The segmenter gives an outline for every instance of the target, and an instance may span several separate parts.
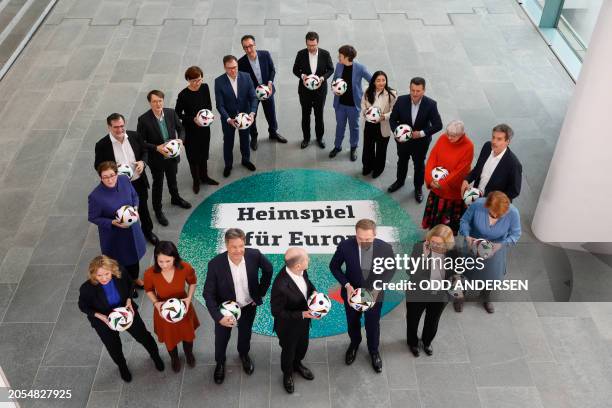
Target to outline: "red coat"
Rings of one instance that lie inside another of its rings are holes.
[[[425,173],[425,184],[431,191],[432,175],[432,170],[436,167],[444,167],[449,173],[447,177],[439,181],[440,187],[432,190],[435,194],[444,199],[451,199],[453,200],[462,199],[461,192],[461,186],[464,179],[470,171],[474,153],[474,146],[471,140],[465,135],[455,143],[451,143],[444,132],[439,138],[431,151],[426,164]]]

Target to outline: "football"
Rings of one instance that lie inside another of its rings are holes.
[[[175,298],[170,298],[163,303],[160,309],[160,313],[163,318],[167,321],[171,323],[175,323],[181,321],[187,313],[186,307],[183,301],[179,299]]]
[[[310,311],[313,316],[318,317],[323,317],[328,314],[332,306],[330,298],[324,293],[314,292],[310,297],[307,303]]]

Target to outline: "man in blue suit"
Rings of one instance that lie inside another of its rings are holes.
[[[223,173],[224,177],[230,176],[233,164],[233,151],[235,130],[238,126],[235,118],[238,113],[248,113],[253,121],[257,110],[257,100],[252,80],[248,74],[238,71],[237,57],[227,54],[223,59],[224,68],[227,73],[215,78],[215,91],[216,107],[221,116],[223,135],[223,150],[225,166]],[[249,138],[249,129],[239,130],[240,149],[242,157],[242,165],[251,171],[255,171],[257,167],[250,161]]]
[[[275,68],[270,53],[264,50],[259,51],[257,50],[254,36],[247,34],[242,37],[241,42],[242,47],[246,54],[238,60],[238,67],[239,71],[249,74],[253,83],[255,88],[260,84],[264,84],[270,87],[272,94],[267,100],[261,101],[263,106],[264,112],[268,125],[269,138],[280,143],[287,143],[286,139],[278,133],[278,126],[276,118],[274,96],[275,90],[273,83],[275,76]],[[257,150],[258,142],[257,143],[258,131],[254,121],[250,128],[251,141],[250,145],[253,150]]]
[[[376,238],[376,225],[374,221],[367,219],[357,221],[356,228],[356,236],[340,242],[330,264],[330,270],[342,287],[341,294],[344,304],[350,341],[345,357],[345,361],[348,366],[354,362],[359,345],[362,339],[361,332],[361,316],[365,314],[365,326],[368,350],[370,354],[373,368],[379,374],[382,370],[382,362],[379,352],[380,330],[380,321],[383,297],[384,292],[374,290],[375,281],[389,282],[393,276],[395,269],[385,268],[382,273],[373,273],[373,263],[375,258],[394,258],[394,253],[390,244]],[[376,300],[376,304],[365,312],[360,312],[354,309],[348,304],[348,300],[357,288],[364,288],[371,292]],[[344,263],[345,271],[341,269]]]
[[[357,161],[357,150],[359,138],[359,116],[363,92],[361,80],[365,80],[369,83],[371,79],[371,74],[364,65],[353,60],[357,54],[355,48],[349,45],[345,45],[339,48],[339,62],[336,66],[334,74],[334,80],[341,77],[348,85],[346,92],[340,96],[335,95],[333,104],[336,116],[336,133],[334,147],[328,157],[333,158],[341,151],[347,120],[348,120],[350,136],[350,157],[351,161]]]

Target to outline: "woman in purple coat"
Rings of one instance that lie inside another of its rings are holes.
[[[131,279],[136,282],[136,286],[141,287],[138,282],[139,270],[139,261],[144,255],[146,251],[145,239],[139,222],[127,227],[116,219],[116,212],[122,205],[129,205],[137,209],[139,204],[138,196],[127,176],[117,174],[117,166],[115,162],[107,161],[99,164],[97,171],[101,180],[100,184],[91,192],[88,198],[88,220],[98,226],[101,250],[102,254],[111,257],[126,269]]]

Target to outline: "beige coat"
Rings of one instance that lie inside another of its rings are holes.
[[[392,92],[393,97],[389,98],[388,91],[384,90],[376,96],[374,104],[370,104],[366,97],[365,91],[361,101],[361,116],[365,118],[365,113],[369,107],[374,106],[379,108],[382,113],[382,119],[380,123],[381,127],[381,132],[383,137],[388,137],[392,135],[391,126],[390,128],[389,120],[393,107],[397,99],[397,94],[394,89]]]

